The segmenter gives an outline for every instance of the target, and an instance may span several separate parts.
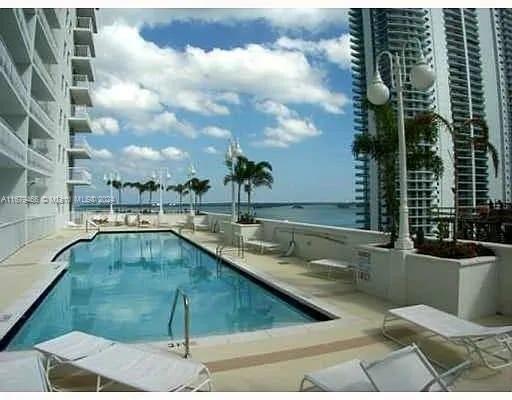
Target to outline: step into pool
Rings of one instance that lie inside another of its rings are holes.
[[[184,308],[180,302],[177,306],[171,327],[169,323],[172,303],[177,289],[181,289],[190,298],[190,330],[192,338],[213,335],[253,331],[323,321],[329,318],[247,275],[230,265],[218,262],[214,256],[172,232],[145,232],[141,233],[100,233],[91,241],[78,242],[60,254],[57,260],[68,260],[69,268],[50,291],[28,315],[24,323],[13,332],[7,348],[13,350],[30,348],[36,343],[76,330],[124,342],[175,340],[183,338],[184,322]]]

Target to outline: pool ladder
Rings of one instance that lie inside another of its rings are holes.
[[[245,256],[245,248],[243,238],[242,236],[236,236],[236,247],[227,247],[223,244],[216,247],[216,257],[217,261],[216,266],[218,272],[220,267],[222,263],[222,255],[228,252],[235,254],[243,259]]]
[[[180,296],[181,296],[183,300],[184,312],[184,343],[185,351],[184,358],[189,358],[191,354],[190,349],[190,302],[189,297],[185,294],[181,288],[178,288],[174,297],[169,320],[168,325],[170,334],[172,334],[172,325],[174,317],[177,304]],[[174,343],[169,346],[174,348]],[[177,346],[178,348],[180,344],[178,342]]]

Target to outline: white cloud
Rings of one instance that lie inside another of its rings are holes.
[[[150,147],[133,145],[130,145],[123,148],[122,152],[124,155],[132,160],[141,160],[158,161],[162,160],[162,156],[160,152]]]
[[[174,113],[164,111],[163,113],[150,115],[149,120],[145,120],[145,117],[139,116],[137,121],[130,124],[138,133],[163,132],[172,134],[173,133],[178,133],[190,138],[195,138],[197,134],[193,126],[186,122],[179,121]]]
[[[299,52],[315,56],[320,56],[324,57],[331,62],[337,65],[342,69],[349,69],[351,61],[350,48],[350,38],[349,34],[344,34],[337,38],[325,39],[318,41],[307,41],[300,39],[295,39],[284,36],[278,39],[275,44],[276,48],[299,51]]]
[[[118,121],[114,118],[110,117],[100,117],[102,118],[93,119],[91,123],[92,132],[98,135],[111,134],[116,135],[120,130]]]
[[[108,87],[101,87],[94,91],[94,103],[99,107],[103,107],[108,109],[128,112],[137,111],[160,111],[162,107],[160,103],[158,94],[152,91],[142,87],[138,82],[124,82],[115,78]]]
[[[232,24],[258,20],[264,20],[274,27],[280,29],[317,31],[328,28],[333,25],[340,26],[346,26],[348,20],[347,9],[316,9],[310,8],[302,9],[298,8],[276,9],[265,8],[255,9],[229,9],[225,8],[211,9],[110,9],[106,8],[97,14],[101,25],[106,25],[117,21],[139,26],[146,25],[151,26],[170,23],[176,21],[195,21],[224,24],[228,25]]]
[[[170,160],[179,161],[180,161],[189,157],[188,153],[178,148],[171,146],[170,146],[161,150],[162,156]]]
[[[92,158],[94,158],[104,160],[108,160],[113,158],[113,155],[108,149],[104,148],[100,149],[96,149],[91,147],[91,154]]]
[[[270,101],[256,104],[257,109],[265,113],[272,115],[276,117],[276,126],[265,128],[263,134],[264,136],[262,140],[255,141],[254,144],[260,146],[286,148],[292,144],[297,143],[309,138],[321,135],[322,132],[315,126],[313,122],[308,119],[300,117],[296,112],[281,104]]]
[[[205,153],[214,155],[219,153],[219,151],[213,146],[208,146],[203,149]]]
[[[226,129],[214,126],[209,126],[202,129],[202,133],[205,135],[216,138],[223,139],[229,139],[232,135],[230,131]]]
[[[99,84],[95,97],[96,103],[100,111],[112,113],[119,117],[149,121],[153,114],[162,113],[167,107],[181,109],[205,115],[228,115],[231,108],[240,103],[240,95],[247,95],[254,99],[270,99],[280,103],[308,104],[318,106],[331,113],[341,113],[348,100],[344,94],[331,91],[327,86],[325,72],[309,63],[305,55],[295,49],[288,49],[249,44],[244,47],[204,50],[190,45],[183,50],[163,48],[142,38],[138,28],[118,24],[103,26],[96,40],[97,57],[95,61]]]

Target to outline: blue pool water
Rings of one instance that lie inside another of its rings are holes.
[[[73,330],[78,330],[116,340],[128,342],[154,340],[179,339],[183,337],[183,306],[179,302],[171,331],[168,326],[171,305],[176,289],[181,287],[191,300],[191,337],[249,331],[301,324],[318,320],[319,316],[272,292],[268,289],[226,265],[218,269],[214,257],[170,232],[149,233],[98,234],[93,241],[77,243],[59,256],[58,260],[69,260],[69,269],[27,320],[8,345],[8,349],[26,349],[37,343],[63,334]]]

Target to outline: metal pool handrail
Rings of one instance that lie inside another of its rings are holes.
[[[185,341],[184,343],[185,347],[185,351],[184,358],[189,358],[191,354],[190,351],[190,304],[189,297],[185,294],[181,288],[177,288],[174,298],[168,325],[171,331],[172,324],[174,317],[178,299],[181,296],[183,300],[184,310],[184,333]]]

